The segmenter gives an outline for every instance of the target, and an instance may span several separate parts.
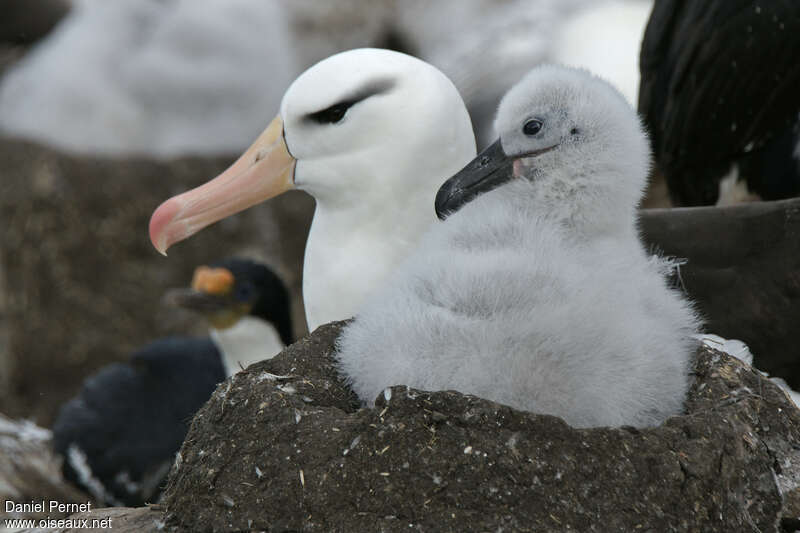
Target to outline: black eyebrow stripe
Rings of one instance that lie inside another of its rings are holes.
[[[395,80],[388,78],[370,81],[349,95],[344,97],[332,105],[318,111],[309,113],[306,116],[307,119],[315,120],[324,113],[334,107],[343,105],[348,108],[370,97],[385,93],[392,89],[396,84]]]
[[[369,82],[353,93],[349,98],[345,98],[344,100],[352,102],[352,105],[372,96],[378,95],[390,91],[395,85],[395,80],[387,78],[385,79],[379,79]]]

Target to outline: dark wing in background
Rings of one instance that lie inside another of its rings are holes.
[[[800,194],[800,182],[785,183],[786,178],[797,180],[797,166],[790,153],[773,148],[769,157],[770,143],[793,147],[796,142],[795,126],[800,110],[800,3],[795,0],[754,1],[750,0],[656,0],[643,40],[640,59],[641,81],[638,108],[649,130],[658,167],[667,179],[673,201],[680,205],[712,205],[717,199],[719,178],[730,170],[731,163],[740,160],[746,167],[750,189],[766,199],[775,199]],[[771,166],[795,164],[795,169],[780,183],[772,183],[764,177],[760,162],[765,159]]]
[[[54,449],[65,457],[64,472],[67,479],[90,490],[99,499],[104,499],[106,504],[140,506],[157,500],[163,480],[186,434],[193,415],[208,399],[218,383],[226,379],[219,352],[209,338],[176,338],[159,339],[133,354],[129,362],[109,365],[87,379],[80,394],[63,406],[53,427]],[[72,445],[84,454],[92,477],[100,481],[109,497],[104,498],[87,486],[84,476],[69,459],[69,450]]]

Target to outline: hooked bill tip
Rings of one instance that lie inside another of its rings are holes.
[[[170,239],[170,225],[178,214],[181,207],[173,198],[162,203],[153,213],[149,222],[149,234],[152,245],[162,256],[167,256],[166,252],[170,245],[181,239]]]
[[[452,213],[452,208],[449,206],[453,197],[458,190],[458,188],[453,186],[451,180],[447,180],[440,188],[437,192],[434,203],[435,211],[438,218],[443,221]]]

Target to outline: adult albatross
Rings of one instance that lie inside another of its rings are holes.
[[[282,100],[279,114],[248,150],[224,173],[202,186],[167,200],[152,214],[149,234],[154,246],[163,253],[168,247],[214,222],[295,187],[311,194],[316,200],[316,209],[306,248],[302,286],[309,330],[323,323],[352,316],[368,292],[417,244],[420,235],[436,220],[431,205],[438,187],[475,155],[475,143],[469,116],[458,92],[448,78],[431,65],[405,54],[377,49],[358,49],[334,55],[307,70],[289,87]]]
[[[635,112],[616,89],[585,71],[558,67],[538,67],[509,91],[500,104],[496,124],[501,138],[443,186],[436,197],[436,209],[447,220],[427,233],[416,250],[381,290],[375,292],[339,338],[339,365],[360,398],[370,404],[384,387],[400,384],[427,390],[453,389],[531,411],[559,416],[574,426],[651,426],[682,410],[698,321],[688,302],[668,285],[665,275],[671,263],[645,253],[636,229],[637,207],[645,185],[649,162],[649,147]]]

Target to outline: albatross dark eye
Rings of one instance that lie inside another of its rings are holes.
[[[308,115],[310,119],[320,124],[332,124],[340,122],[344,117],[348,110],[353,104],[353,102],[341,102],[325,109]]]
[[[523,127],[523,132],[525,135],[532,136],[537,134],[541,130],[543,125],[542,121],[535,119],[531,119],[526,122]]]

